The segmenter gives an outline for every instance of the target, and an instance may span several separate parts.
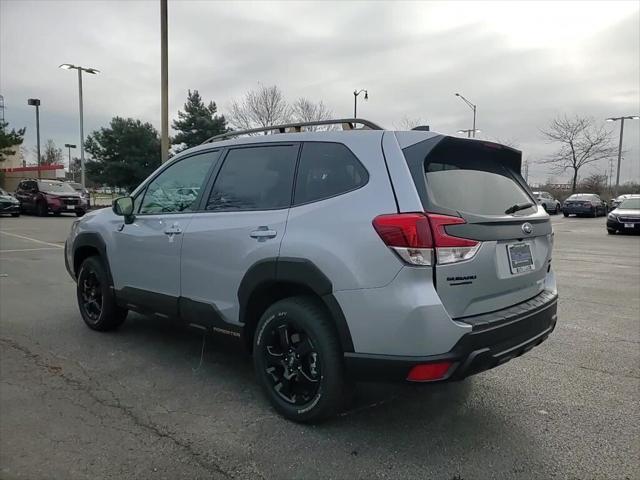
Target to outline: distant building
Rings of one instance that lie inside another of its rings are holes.
[[[11,192],[15,191],[18,184],[22,179],[27,178],[60,179],[65,179],[65,174],[64,165],[59,164],[51,165],[43,165],[40,167],[33,165],[27,166],[21,149],[18,147],[15,154],[8,156],[5,161],[0,162],[0,186],[6,190]]]

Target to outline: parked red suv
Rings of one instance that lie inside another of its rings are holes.
[[[88,202],[71,186],[67,183],[55,180],[45,180],[27,179],[20,182],[14,196],[20,201],[21,210],[25,212],[33,212],[40,216],[45,216],[51,211],[55,216],[64,213],[74,213],[79,217],[83,216],[86,212],[88,208]]]

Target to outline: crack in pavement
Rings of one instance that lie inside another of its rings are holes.
[[[605,374],[617,377],[627,378],[636,380],[640,380],[640,376],[628,375],[617,373],[595,368],[580,365],[558,362],[540,357],[539,357],[530,353],[524,358],[535,359],[543,362],[560,366],[571,368],[571,367]]]
[[[107,392],[112,396],[113,402],[108,401],[98,396],[92,387],[65,373],[60,366],[50,364],[39,354],[11,339],[4,337],[0,337],[0,344],[21,352],[24,356],[32,361],[35,365],[49,374],[61,379],[72,388],[80,390],[87,394],[90,398],[100,405],[118,410],[130,420],[134,425],[151,433],[159,439],[166,439],[185,452],[202,468],[212,474],[216,474],[228,478],[234,478],[233,474],[225,470],[215,461],[202,459],[201,454],[194,449],[191,444],[180,439],[172,432],[164,431],[158,426],[148,420],[146,421],[134,412],[131,407],[123,405],[115,393],[101,385],[95,380],[83,369],[85,374],[98,388]],[[103,415],[92,412],[100,419],[101,423],[105,420]],[[87,409],[84,405],[82,408]]]

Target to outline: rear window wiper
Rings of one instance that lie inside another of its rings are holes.
[[[534,204],[529,202],[530,203],[521,203],[513,205],[505,210],[504,214],[511,214],[521,210],[523,210],[534,206]]]

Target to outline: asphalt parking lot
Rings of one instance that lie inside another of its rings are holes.
[[[559,327],[546,342],[519,359],[459,383],[426,387],[360,384],[353,409],[321,425],[305,426],[287,422],[272,411],[254,380],[250,357],[234,349],[227,338],[203,337],[201,332],[133,314],[118,332],[105,334],[91,331],[83,325],[76,307],[74,284],[65,271],[61,247],[74,217],[42,217],[0,218],[0,479],[135,479],[376,478],[468,480],[497,478],[640,479],[640,236],[607,236],[603,219],[553,217],[556,238],[553,264],[560,281]]]

